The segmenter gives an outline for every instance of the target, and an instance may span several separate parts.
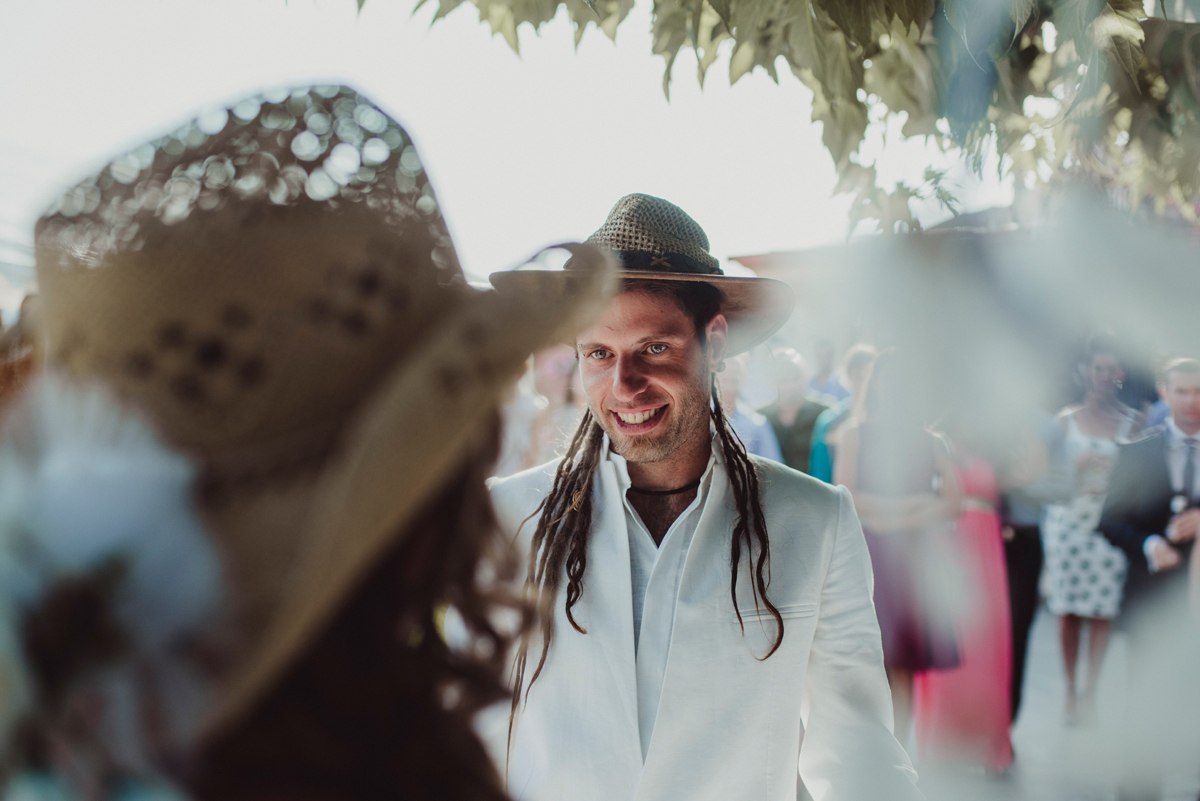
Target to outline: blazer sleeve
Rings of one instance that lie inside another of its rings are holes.
[[[906,753],[894,737],[891,697],[883,662],[881,637],[872,599],[873,579],[869,554],[848,490],[839,487],[839,509],[836,536],[825,577],[807,674],[802,713],[804,732],[799,757],[800,776],[815,801],[858,801],[862,799],[906,800],[923,798],[915,786],[916,774]]]
[[[1124,551],[1132,564],[1147,568],[1147,563],[1143,547],[1148,536],[1164,532],[1147,530],[1139,524],[1138,505],[1138,493],[1142,471],[1136,453],[1131,446],[1123,446],[1120,450],[1109,481],[1108,491],[1098,529],[1111,543]]]

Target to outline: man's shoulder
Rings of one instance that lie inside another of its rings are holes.
[[[556,471],[562,459],[559,457],[547,463],[533,467],[506,477],[494,477],[487,480],[487,485],[497,517],[503,529],[514,530],[519,527],[520,523],[536,509],[552,488]]]
[[[776,461],[748,454],[757,469],[764,507],[769,512],[781,505],[802,508],[811,513],[837,515],[841,496],[839,488]]]

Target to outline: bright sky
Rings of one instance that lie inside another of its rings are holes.
[[[592,28],[576,53],[570,27],[562,13],[539,37],[523,29],[519,57],[482,22],[469,2],[431,28],[432,4],[412,15],[412,0],[368,0],[360,16],[353,0],[5,0],[0,7],[0,193],[0,262],[27,262],[31,226],[52,195],[122,151],[176,126],[200,110],[266,87],[316,81],[349,83],[404,123],[418,146],[468,273],[475,279],[512,265],[546,243],[587,237],[619,196],[636,191],[660,195],[682,206],[703,225],[718,257],[830,244],[846,238],[848,198],[831,196],[836,174],[820,140],[821,126],[810,121],[811,94],[784,69],[778,86],[760,71],[729,87],[728,54],[711,69],[703,91],[695,79],[695,59],[686,54],[678,60],[669,104],[661,89],[663,61],[650,55],[649,2],[642,0],[621,28],[616,45]],[[881,153],[881,176],[918,181],[927,162],[955,163],[920,143],[895,143],[869,145],[867,160]],[[968,211],[1012,201],[991,173],[981,184],[960,167],[954,172]],[[12,309],[17,292],[0,288],[0,310]]]

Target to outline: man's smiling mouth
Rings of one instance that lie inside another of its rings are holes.
[[[652,421],[667,407],[665,405],[651,409],[637,412],[626,413],[615,411],[613,413],[620,423],[626,426],[644,425]]]

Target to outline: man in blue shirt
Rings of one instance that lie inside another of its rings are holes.
[[[833,405],[847,398],[850,394],[846,387],[840,382],[834,369],[835,353],[832,341],[828,339],[820,339],[815,346],[815,359],[817,370],[810,380],[808,387],[808,394],[816,400],[827,405]]]
[[[776,435],[767,419],[740,400],[740,391],[748,372],[748,357],[745,353],[725,360],[725,370],[718,374],[718,382],[720,391],[728,411],[728,420],[734,431],[749,452],[782,463],[783,459]]]

